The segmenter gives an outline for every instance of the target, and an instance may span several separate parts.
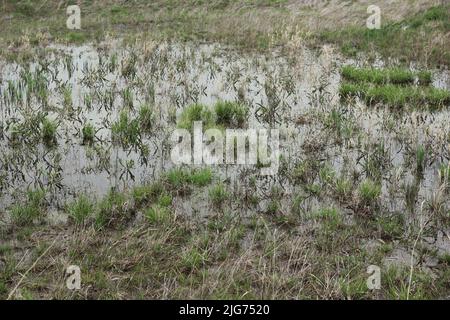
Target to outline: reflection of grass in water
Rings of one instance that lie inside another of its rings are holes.
[[[212,225],[183,220],[183,214],[175,216],[175,208],[170,207],[180,188],[207,185],[212,180],[208,172],[184,170],[169,173],[161,182],[134,188],[133,195],[116,192],[93,204],[93,212],[99,226],[119,229],[96,233],[78,228],[68,228],[68,235],[76,235],[86,241],[63,248],[64,255],[55,250],[55,264],[39,265],[35,274],[31,271],[26,289],[35,295],[52,294],[64,296],[65,292],[53,291],[56,286],[35,286],[42,279],[41,275],[51,278],[55,269],[61,269],[60,262],[68,250],[74,258],[82,254],[82,268],[92,270],[82,281],[88,285],[95,286],[94,297],[129,297],[141,294],[141,288],[148,288],[147,294],[160,297],[161,292],[148,287],[148,278],[159,284],[172,286],[169,295],[175,296],[188,294],[192,297],[255,297],[282,298],[305,297],[361,298],[380,297],[363,289],[366,263],[380,264],[381,259],[367,252],[361,245],[364,240],[374,238],[405,240],[401,226],[395,218],[377,219],[370,224],[379,228],[376,233],[357,222],[353,226],[342,225],[341,220],[344,215],[330,204],[316,211],[317,226],[312,228],[296,223],[292,228],[285,223],[281,229],[276,221],[290,221],[291,212],[280,205],[280,197],[273,193],[266,198],[258,188],[249,195],[270,201],[266,209],[258,207],[260,200],[256,199],[250,228],[246,221],[230,218],[229,213],[243,213],[245,209],[241,208],[242,199],[238,193],[233,201],[226,201],[226,185],[213,186],[207,194],[213,202],[223,206],[223,212],[206,220],[218,222]],[[296,183],[295,192],[307,199],[328,202],[335,192],[343,199],[351,200],[354,178],[337,178],[321,156],[323,150],[318,150],[311,158],[318,163],[297,167],[295,179],[306,183]],[[143,106],[134,117],[129,112],[125,124],[137,121],[141,131],[152,127],[150,106]],[[327,126],[341,132],[351,120],[336,109],[324,115]],[[232,126],[237,123],[233,109],[226,107],[219,111],[214,107],[210,110],[217,115],[215,122]],[[446,293],[438,287],[441,280],[422,281],[418,278],[417,289],[438,296]],[[72,209],[77,215],[89,217],[89,202],[80,197]],[[112,267],[119,270],[125,281],[109,286]],[[397,294],[401,277],[393,274],[389,290]],[[134,209],[147,219],[129,221]],[[42,234],[42,226],[36,226],[33,241]],[[118,131],[127,134],[118,117]],[[309,202],[305,200],[304,211],[311,212]],[[176,203],[194,200],[187,198],[177,198]],[[12,281],[6,276],[5,293]],[[383,288],[379,293],[383,297],[387,289]],[[349,207],[342,206],[346,215]],[[169,274],[172,283],[166,282]],[[360,174],[359,167],[353,174]],[[348,165],[354,166],[352,159]]]

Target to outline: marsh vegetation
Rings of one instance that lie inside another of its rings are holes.
[[[450,291],[450,110],[450,75],[445,68],[448,51],[430,54],[425,62],[413,55],[409,66],[401,59],[385,59],[385,54],[395,54],[396,45],[389,49],[381,47],[376,62],[371,54],[354,56],[340,53],[350,39],[334,38],[339,48],[314,41],[316,48],[286,41],[286,46],[265,46],[263,51],[246,51],[240,46],[231,46],[215,28],[202,36],[222,43],[179,42],[142,37],[80,43],[92,36],[85,33],[56,34],[77,44],[52,43],[25,48],[30,56],[7,54],[0,61],[1,148],[0,169],[0,298],[68,298],[123,299],[133,298],[310,299],[411,299],[448,298]],[[192,130],[193,121],[203,121],[203,129],[279,128],[280,132],[280,165],[277,176],[261,176],[258,165],[175,166],[170,159],[170,134],[177,128]],[[437,6],[408,14],[404,21],[386,25],[390,35],[397,35],[407,23],[407,35],[417,29],[448,30],[447,7]],[[128,16],[128,5],[112,7],[112,24],[147,22],[148,12]],[[82,272],[82,290],[70,291],[65,287],[64,273],[68,265],[79,265]],[[270,9],[276,19],[282,16],[287,1],[247,1],[249,7]],[[381,266],[382,289],[370,291],[366,284],[368,265]],[[384,36],[373,34],[353,38],[360,53],[383,42]],[[8,10],[24,17],[37,17],[45,10],[7,1]],[[231,10],[229,1],[212,1],[204,7],[214,6],[204,23],[216,22],[218,12]],[[198,12],[189,11],[195,4],[186,1],[189,35],[199,28]],[[256,36],[248,42],[268,40],[248,28],[245,33]],[[86,25],[95,26],[89,13]],[[169,34],[181,32],[167,26]],[[149,7],[162,6],[157,0]]]

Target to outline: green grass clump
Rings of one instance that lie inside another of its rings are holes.
[[[432,80],[432,75],[430,71],[421,71],[417,73],[418,81],[420,85],[427,85],[431,84]]]
[[[181,261],[181,267],[190,270],[194,270],[199,268],[204,265],[207,261],[207,259],[208,255],[206,250],[202,250],[198,248],[194,247],[192,247],[182,254]]]
[[[405,220],[403,215],[399,213],[388,215],[384,215],[376,218],[376,222],[381,232],[382,238],[385,240],[389,240],[398,239],[403,236],[405,231],[404,226]]]
[[[146,213],[145,211],[145,216],[151,224],[163,224],[167,223],[170,219],[170,212],[168,208],[163,206],[158,205],[154,205],[147,209]]]
[[[173,197],[170,194],[164,193],[160,195],[157,201],[157,204],[162,207],[169,207],[171,206],[173,201]]]
[[[345,82],[343,83],[342,83],[339,89],[339,91],[341,99],[345,99],[353,97],[358,97],[363,98],[365,93],[369,87],[368,85],[359,83],[360,84],[352,83]]]
[[[203,127],[205,129],[213,127],[215,123],[215,119],[214,114],[208,107],[201,104],[193,104],[184,109],[182,113],[178,122],[178,127],[183,129],[192,130],[193,126],[193,122],[198,121],[202,121]]]
[[[219,207],[228,199],[229,195],[224,184],[223,183],[219,183],[211,188],[209,191],[209,198],[212,203],[215,207]]]
[[[49,120],[48,118],[44,118],[42,121],[42,127],[41,132],[42,138],[45,144],[50,145],[55,143],[56,141],[56,133],[58,125],[55,121]]]
[[[343,100],[352,97],[358,97],[364,100],[369,105],[380,103],[393,107],[400,107],[409,106],[417,108],[423,108],[427,106],[431,108],[439,108],[450,104],[450,91],[429,87],[399,86],[390,84],[378,86],[371,86],[365,83],[355,84],[357,83],[343,83],[340,88],[340,95]]]
[[[367,205],[371,205],[375,203],[377,201],[381,194],[381,185],[376,183],[369,179],[366,179],[360,184],[358,189],[358,193],[363,204]]]
[[[351,180],[345,177],[341,176],[336,179],[335,180],[333,188],[334,188],[335,193],[339,199],[343,200],[347,199],[351,196],[353,185]]]
[[[425,161],[426,157],[426,149],[422,146],[421,145],[417,147],[416,152],[416,173],[418,174],[422,174],[424,170],[426,165]]]
[[[442,182],[447,182],[447,184],[450,184],[450,164],[444,165],[446,164],[441,164],[439,171],[439,175]]]
[[[336,223],[340,221],[341,220],[341,216],[338,210],[334,208],[323,208],[314,214],[314,217],[320,220],[328,220],[336,222]]]
[[[181,189],[187,185],[190,184],[201,187],[209,184],[212,180],[212,171],[208,168],[190,171],[185,169],[177,168],[170,171],[166,173],[166,179],[168,183],[172,188],[177,189]]]
[[[31,191],[31,190],[27,192],[25,203],[21,204],[14,205],[11,210],[11,215],[12,221],[18,225],[25,225],[30,224],[36,219],[42,216],[44,212],[45,198],[45,191],[41,190],[37,190]]]
[[[155,182],[155,183],[147,185],[138,186],[133,188],[132,192],[132,196],[137,206],[141,206],[149,203],[155,201],[164,191],[163,185],[159,182]]]
[[[135,146],[139,144],[140,140],[140,133],[139,122],[135,119],[131,119],[129,115],[127,109],[121,111],[119,115],[119,119],[112,125],[111,129],[113,141],[121,143],[125,148],[131,146]]]
[[[154,119],[153,110],[150,106],[146,105],[144,105],[139,109],[139,113],[138,117],[140,126],[142,131],[148,133],[152,131]]]
[[[81,196],[68,206],[68,212],[70,217],[78,224],[82,224],[85,220],[88,217],[94,212],[94,208],[95,208],[94,204],[89,198],[84,195],[81,195]]]
[[[222,125],[228,128],[239,128],[243,126],[247,118],[248,112],[248,108],[241,104],[235,102],[223,101],[218,101],[214,106],[214,110],[216,114],[217,118],[217,123]]]
[[[108,226],[112,226],[116,225],[121,226],[125,226],[124,222],[127,216],[126,204],[127,198],[125,194],[111,190],[102,200],[98,205],[96,212],[95,219],[95,226],[100,229]]]
[[[71,43],[80,44],[86,41],[88,37],[89,36],[81,31],[76,31],[78,32],[69,32],[66,34],[66,38],[67,42]]]
[[[194,170],[191,174],[189,178],[190,183],[200,187],[205,186],[211,183],[212,179],[212,172],[209,168],[205,168],[207,169]]]
[[[367,82],[379,85],[386,84],[413,84],[417,79],[421,85],[428,85],[431,81],[431,72],[427,71],[415,72],[406,69],[398,68],[374,69],[376,68],[358,68],[351,66],[344,66],[341,71],[342,76],[346,81],[350,82],[363,83]]]
[[[94,142],[95,136],[95,129],[93,125],[89,123],[87,123],[83,126],[82,131],[83,144],[91,144]]]
[[[239,128],[243,127],[247,119],[249,108],[237,102],[223,101],[218,101],[212,109],[204,105],[196,104],[191,105],[184,109],[179,119],[178,126],[180,128],[191,130],[193,126],[193,121],[202,121],[203,128],[206,129],[217,127],[222,128]]]

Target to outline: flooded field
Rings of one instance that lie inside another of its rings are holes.
[[[402,188],[409,187],[415,189],[414,202],[410,210],[418,210],[421,204],[439,191],[449,164],[449,109],[431,111],[426,108],[411,110],[395,110],[381,105],[367,106],[359,100],[344,101],[339,97],[340,70],[343,65],[356,63],[338,58],[328,46],[317,52],[304,49],[294,58],[288,59],[276,53],[269,55],[241,54],[218,45],[189,46],[163,43],[150,43],[138,48],[124,48],[116,45],[69,47],[54,46],[31,62],[23,65],[3,62],[1,66],[2,153],[1,158],[1,203],[3,211],[22,198],[27,190],[40,188],[46,190],[50,206],[57,210],[79,194],[87,194],[91,197],[102,197],[112,189],[122,191],[154,181],[174,166],[170,158],[170,137],[183,110],[196,103],[211,107],[219,101],[234,101],[248,106],[249,110],[244,127],[249,128],[280,128],[280,168],[277,176],[261,177],[256,167],[249,165],[224,165],[211,167],[220,180],[228,181],[234,193],[246,192],[241,182],[254,179],[256,193],[261,200],[255,210],[266,210],[264,195],[276,187],[282,195],[280,201],[287,211],[295,198],[306,192],[303,210],[314,210],[317,202],[308,192],[318,192],[322,203],[343,206],[327,188],[335,188],[329,179],[348,185],[349,193],[367,178],[379,182],[382,188],[383,207],[390,212],[407,210]],[[114,139],[114,126],[120,128],[121,114],[127,127],[137,126],[127,139]],[[180,215],[187,211],[201,211],[207,215],[207,198],[178,208]],[[431,85],[448,90],[450,84],[448,73],[435,71]],[[423,163],[417,163],[418,150],[424,150]],[[148,120],[144,123],[139,117],[146,112]],[[90,130],[92,136],[87,138],[85,130]]]
[[[0,2],[0,272],[0,299],[93,299],[316,300],[450,299],[450,3],[436,0],[328,1],[270,0],[161,0],[105,1],[7,0]],[[182,315],[176,308],[165,308],[164,313]]]

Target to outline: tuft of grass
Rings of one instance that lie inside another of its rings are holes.
[[[417,80],[422,85],[429,85],[431,82],[431,72],[427,71],[414,72],[407,69],[399,68],[388,68],[384,69],[366,68],[359,68],[351,66],[344,66],[341,70],[342,77],[348,82],[365,83],[371,83],[379,85],[388,84],[413,84]]]
[[[66,34],[66,41],[70,43],[79,44],[83,43],[84,42],[88,39],[88,35],[81,31],[76,31],[78,32],[71,31]]]
[[[184,252],[181,258],[181,264],[183,268],[190,270],[195,270],[203,266],[207,261],[207,251],[205,250],[201,250],[197,247],[193,247],[188,249],[188,250]]]
[[[384,215],[377,217],[376,222],[381,232],[381,236],[383,240],[388,240],[399,239],[404,235],[405,229],[404,230],[405,218],[403,214],[397,213],[388,215]]]
[[[95,129],[93,125],[89,123],[87,123],[83,126],[82,131],[83,144],[93,144],[95,137]]]
[[[68,206],[68,212],[70,217],[78,224],[82,224],[86,219],[88,217],[94,212],[94,208],[95,208],[94,204],[87,196],[83,195],[81,195],[81,196]]]
[[[243,127],[247,119],[249,108],[237,102],[225,101],[218,101],[212,109],[204,105],[196,104],[191,105],[185,108],[182,113],[178,122],[178,127],[181,128],[191,130],[193,126],[193,121],[202,121],[203,127],[205,129],[213,128],[217,125],[220,128],[239,128]]]
[[[363,299],[365,298],[368,291],[367,282],[366,284],[367,279],[363,277],[358,277],[355,279],[353,279],[349,281],[345,281],[344,279],[340,279],[339,283],[340,291],[341,289],[343,295],[348,299]]]
[[[334,185],[334,189],[335,193],[340,200],[345,200],[349,198],[351,196],[353,185],[351,180],[345,177],[339,177],[335,180]]]
[[[114,123],[112,125],[111,129],[113,141],[121,143],[125,148],[132,146],[137,146],[140,142],[140,133],[139,122],[135,119],[131,119],[127,110],[125,109],[120,112],[118,120]]]
[[[154,119],[153,109],[148,105],[142,105],[139,110],[138,118],[139,120],[140,127],[142,131],[148,133],[152,131]]]
[[[147,185],[137,186],[133,188],[132,192],[132,196],[137,206],[141,206],[149,203],[155,201],[164,191],[163,185],[159,182],[155,182],[155,183]]]
[[[416,154],[416,172],[418,175],[422,174],[424,170],[426,165],[425,161],[426,155],[426,149],[422,146],[421,145],[417,147]]]
[[[102,201],[98,204],[98,208],[96,209],[95,222],[95,226],[100,229],[109,226],[115,226],[115,225],[124,227],[124,222],[127,217],[127,197],[125,194],[112,190],[102,199]]]
[[[146,210],[145,215],[145,216],[151,224],[163,224],[167,223],[170,219],[170,212],[168,208],[163,206],[158,205],[154,205],[152,206]]]
[[[323,223],[323,227],[325,227],[330,230],[333,230],[337,228],[342,225],[343,222],[341,213],[335,208],[323,208],[313,214],[313,217]]]
[[[198,121],[202,121],[204,130],[214,126],[215,120],[214,114],[208,107],[201,104],[194,104],[185,108],[182,112],[179,119],[177,126],[183,129],[192,130],[193,126],[193,122]]]
[[[248,111],[249,111],[247,107],[241,104],[235,102],[225,101],[219,101],[214,105],[214,109],[217,119],[217,123],[222,125],[228,128],[241,128],[244,124],[246,120],[248,115]]]
[[[444,165],[446,164],[441,164],[439,171],[439,175],[442,182],[447,182],[445,183],[450,184],[450,164]]]
[[[160,195],[157,201],[157,204],[162,207],[164,207],[166,208],[171,206],[173,201],[173,197],[170,194],[164,193]]]
[[[42,121],[42,127],[41,132],[42,138],[45,144],[50,145],[54,144],[56,141],[56,134],[57,128],[58,126],[56,122],[51,120],[45,117]]]
[[[274,215],[280,212],[281,206],[280,202],[276,199],[271,199],[268,204],[266,209],[265,213],[270,215]]]
[[[381,194],[381,185],[376,183],[370,179],[366,179],[360,184],[358,189],[358,193],[363,204],[368,205],[373,205],[377,201]]]
[[[186,191],[190,185],[201,187],[205,186],[211,183],[212,179],[212,171],[208,168],[193,170],[188,170],[181,168],[177,168],[169,171],[165,174],[165,180],[169,185],[171,189],[178,191]]]
[[[195,170],[192,172],[190,176],[188,181],[193,184],[197,186],[202,187],[207,185],[211,183],[212,179],[212,173],[211,169],[207,168],[203,169],[197,170]]]
[[[12,221],[16,224],[21,226],[31,224],[36,219],[41,217],[45,210],[44,206],[45,204],[45,190],[30,190],[27,191],[25,203],[21,204],[17,204],[12,207],[11,211],[11,215]]]
[[[339,92],[342,99],[346,99],[350,97],[358,97],[364,100],[369,105],[380,103],[393,107],[403,107],[409,105],[409,106],[422,109],[427,106],[433,109],[442,107],[450,104],[450,91],[429,87],[399,86],[390,84],[378,86],[371,86],[365,83],[343,83],[340,87]]]
[[[214,207],[218,207],[218,208],[222,206],[224,202],[228,199],[229,195],[224,184],[223,183],[219,183],[212,187],[209,191],[209,198]]]

